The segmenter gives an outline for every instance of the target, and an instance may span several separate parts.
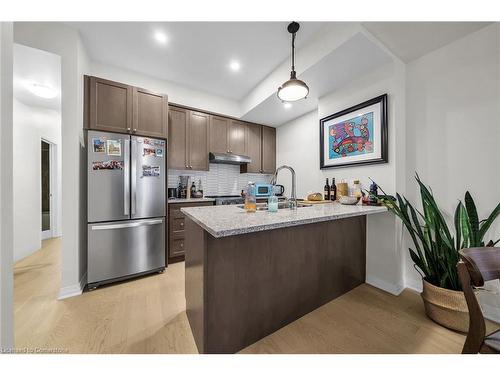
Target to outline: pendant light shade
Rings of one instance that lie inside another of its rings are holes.
[[[296,78],[296,75],[294,63],[295,59],[294,54],[294,47],[295,36],[300,26],[297,22],[293,22],[288,25],[288,30],[292,35],[292,54],[291,58],[292,62],[291,70],[290,79],[282,84],[278,89],[277,94],[278,98],[284,102],[291,102],[306,98],[309,92],[309,88],[306,83]]]

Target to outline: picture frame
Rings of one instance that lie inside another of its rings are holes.
[[[320,169],[339,168],[360,165],[368,165],[388,162],[388,132],[387,93],[374,98],[323,118],[319,120],[320,140],[319,146],[320,156]]]

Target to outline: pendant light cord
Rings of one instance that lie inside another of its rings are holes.
[[[291,59],[292,75],[295,75],[295,68],[294,64],[295,60],[294,59],[295,40],[296,32],[292,33],[292,54]]]

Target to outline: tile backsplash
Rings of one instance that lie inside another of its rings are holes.
[[[250,181],[258,183],[269,183],[273,175],[246,173],[240,173],[240,167],[237,165],[221,164],[209,164],[209,171],[189,171],[168,169],[168,188],[174,188],[178,186],[179,176],[186,175],[191,176],[190,183],[194,180],[197,186],[200,179],[202,183],[205,196],[210,195],[239,195],[241,191],[247,184]]]

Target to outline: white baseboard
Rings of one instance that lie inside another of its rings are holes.
[[[371,275],[367,275],[366,278],[366,283],[385,291],[394,295],[398,295],[403,291],[404,287],[401,285],[396,285],[388,282],[376,277]]]
[[[406,283],[405,287],[413,290],[416,292],[421,293],[423,289],[423,287],[422,280],[407,280]]]
[[[76,296],[82,294],[86,284],[87,277],[87,273],[85,273],[80,280],[80,283],[71,285],[61,288],[59,293],[58,300],[60,300]]]

